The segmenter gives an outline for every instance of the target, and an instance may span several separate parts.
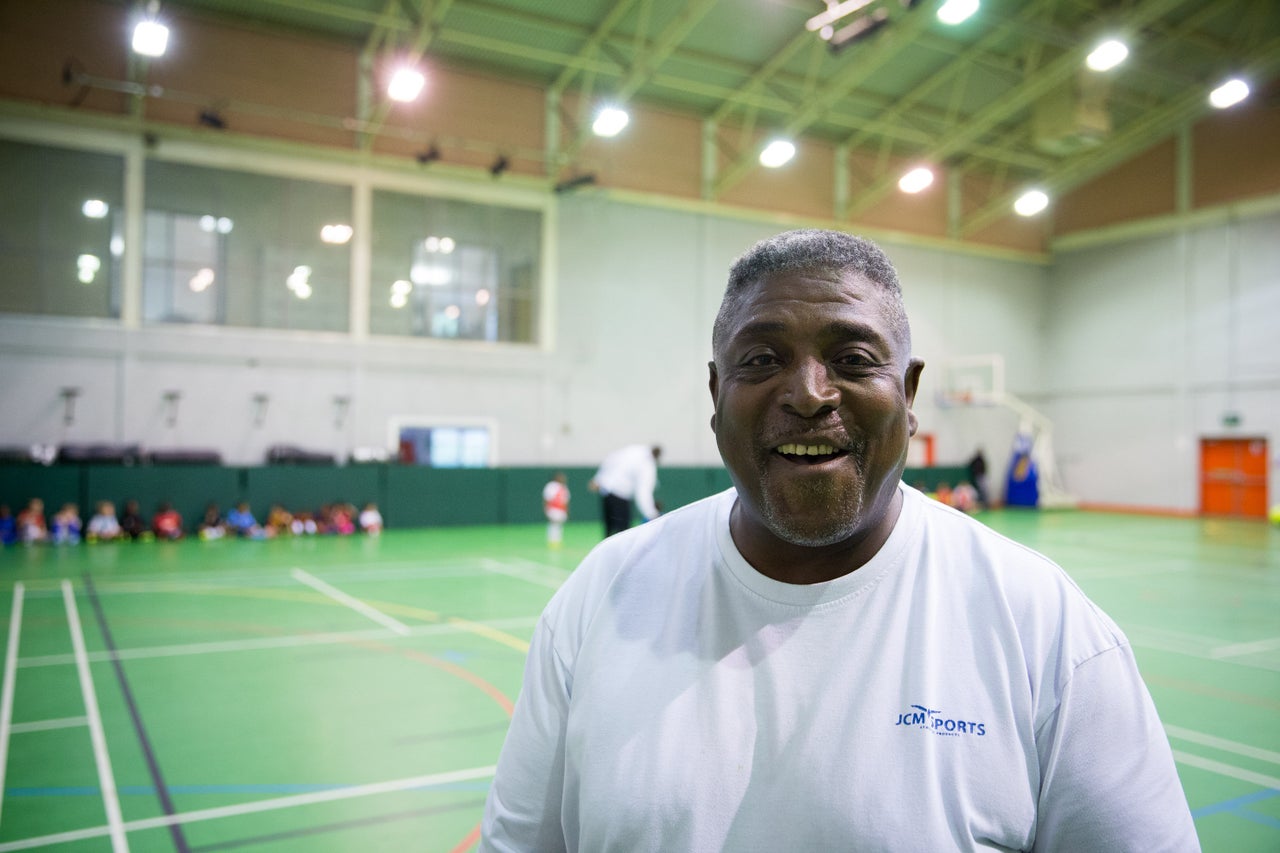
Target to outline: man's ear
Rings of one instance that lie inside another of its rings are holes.
[[[914,436],[918,429],[918,419],[912,408],[918,389],[920,379],[924,366],[923,359],[910,359],[904,379],[904,387],[907,407],[909,435]]]
[[[716,416],[715,412],[718,401],[718,374],[714,360],[708,363],[709,374],[708,387],[712,398],[713,406],[713,412],[711,418],[710,425],[714,433],[716,427]]]

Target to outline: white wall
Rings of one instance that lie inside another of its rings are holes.
[[[1269,491],[1273,501],[1280,490],[1276,457],[1280,432],[1280,214],[1270,214],[1186,228],[1181,231],[1057,253],[1050,277],[1044,379],[1064,476],[1069,490],[1090,501],[1191,511],[1198,509],[1199,440],[1205,436],[1268,436],[1272,455]],[[1240,415],[1239,427],[1224,426],[1223,417],[1231,412]]]

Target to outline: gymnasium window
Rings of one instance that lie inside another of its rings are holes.
[[[150,160],[146,167],[146,200],[143,278],[143,320],[155,323],[200,323],[247,327],[344,332],[349,330],[351,188],[344,186]],[[348,230],[335,236],[334,226],[345,226]]]
[[[0,186],[4,187],[4,204],[0,204],[0,259],[4,273],[0,281],[0,312],[108,318],[119,317],[122,249],[124,164],[123,157],[0,140]]]
[[[373,195],[372,276],[370,299],[370,332],[383,335],[533,343],[536,331],[536,302],[540,264],[541,216],[540,212],[453,200],[379,191]]]

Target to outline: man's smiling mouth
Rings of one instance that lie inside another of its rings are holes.
[[[774,452],[785,460],[798,464],[810,465],[819,464],[846,455],[847,451],[827,443],[786,443],[776,447]]]

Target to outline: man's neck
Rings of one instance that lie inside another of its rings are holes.
[[[744,518],[740,500],[736,501],[730,513],[730,533],[739,552],[754,569],[767,577],[780,582],[801,585],[827,582],[851,573],[869,562],[884,545],[895,526],[902,510],[903,498],[901,491],[895,487],[887,508],[880,516],[876,524],[865,531],[858,531],[844,540],[825,546],[805,546],[782,540],[761,526],[747,523]]]

